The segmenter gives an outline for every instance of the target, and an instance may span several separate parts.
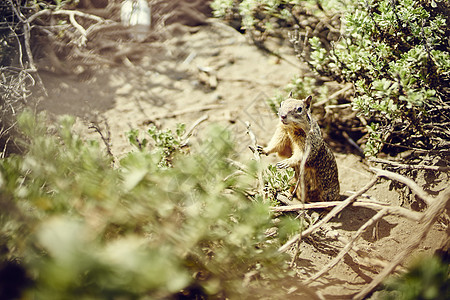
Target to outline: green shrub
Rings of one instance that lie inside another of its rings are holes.
[[[446,109],[444,103],[449,101],[449,92],[447,88],[450,77],[450,50],[447,42],[449,31],[445,20],[450,16],[448,3],[442,2],[435,8],[426,1],[418,1],[406,0],[393,2],[387,1],[359,1],[356,7],[347,13],[345,19],[345,33],[325,60],[316,59],[318,72],[331,73],[343,81],[355,83],[356,94],[352,101],[353,107],[361,112],[367,120],[379,125],[376,131],[382,142],[393,142],[412,147],[420,140],[419,148],[429,149],[438,146],[439,142],[428,135],[425,130],[433,122],[442,122],[445,118]],[[314,53],[323,52],[319,47]],[[374,141],[370,137],[369,142]],[[442,106],[443,110],[438,109]]]
[[[212,128],[207,140],[214,145],[214,155],[195,154],[171,156],[171,168],[159,163],[176,137],[165,131],[149,131],[156,141],[165,136],[164,143],[138,149],[125,155],[115,168],[97,142],[85,142],[71,131],[73,119],[64,117],[58,126],[46,128],[44,116],[37,121],[28,112],[19,118],[20,127],[29,139],[29,149],[24,156],[11,156],[0,161],[0,199],[2,206],[0,214],[1,262],[18,262],[26,271],[33,284],[26,294],[35,299],[57,299],[141,298],[157,298],[174,297],[178,294],[191,298],[212,296],[242,298],[253,289],[269,288],[271,280],[286,277],[285,257],[276,251],[279,244],[275,238],[265,236],[265,231],[273,226],[268,205],[245,197],[245,190],[252,188],[246,183],[254,182],[254,178],[228,176],[235,171],[225,160],[234,151],[227,132],[220,128]],[[242,284],[245,277],[249,279],[247,285]]]
[[[444,125],[448,111],[449,92],[447,87],[450,79],[450,49],[447,43],[449,31],[446,18],[450,17],[448,3],[442,2],[434,6],[424,1],[405,0],[393,2],[387,1],[357,1],[355,6],[345,14],[344,33],[340,40],[334,44],[333,50],[327,51],[321,47],[318,38],[309,39],[312,50],[310,64],[318,74],[331,77],[339,81],[353,83],[356,91],[352,101],[353,108],[361,113],[370,125],[368,129],[368,140],[365,150],[366,154],[376,155],[385,143],[401,149],[410,148],[435,149],[442,147],[440,137],[449,138],[448,134],[444,133],[448,127]],[[438,133],[430,135],[427,131],[433,128]]]
[[[443,262],[438,256],[434,256],[430,257],[426,257],[412,265],[404,274],[395,277],[393,276],[387,279],[383,291],[377,299],[384,299],[388,300],[395,299],[407,300],[422,299],[431,299],[440,300],[449,299],[450,295],[450,281],[449,279],[450,271],[448,263]]]
[[[445,141],[450,139],[450,128],[448,123],[450,91],[448,87],[450,82],[450,47],[448,43],[450,15],[450,7],[448,1],[386,0],[381,1],[365,0],[341,1],[242,1],[233,1],[234,8],[238,5],[244,27],[252,31],[267,32],[261,20],[269,20],[278,24],[277,30],[283,32],[282,36],[287,36],[286,32],[291,32],[291,40],[298,55],[316,74],[315,79],[306,74],[294,79],[286,90],[293,90],[298,97],[304,97],[311,93],[315,94],[320,101],[325,100],[333,90],[327,90],[324,80],[353,84],[355,93],[347,99],[368,125],[365,152],[370,155],[376,155],[386,144],[391,150],[400,151],[407,149],[432,150],[448,152],[448,145]],[[274,109],[285,95],[285,90],[284,94],[269,100]],[[213,1],[222,4],[220,11],[216,11],[216,15],[223,16],[226,11],[224,1]],[[279,12],[287,9],[286,15]],[[324,30],[327,26],[334,29]],[[321,18],[324,22],[316,22]]]

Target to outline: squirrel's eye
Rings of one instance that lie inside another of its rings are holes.
[[[301,113],[302,111],[302,107],[298,107],[297,110],[298,113]]]

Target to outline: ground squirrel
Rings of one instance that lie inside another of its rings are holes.
[[[302,160],[305,154],[307,155],[305,165],[305,178],[304,176],[306,197],[305,202],[316,201],[332,201],[338,199],[339,193],[338,169],[334,155],[323,139],[317,121],[311,116],[311,101],[312,97],[308,96],[305,100],[299,100],[292,98],[291,93],[288,99],[282,102],[278,112],[280,118],[280,122],[277,127],[275,133],[267,147],[263,148],[258,145],[258,150],[264,154],[276,153],[285,159],[275,164],[279,168],[286,168],[290,167],[294,168],[295,172],[294,180],[297,182],[300,175],[300,168]],[[301,187],[296,190],[297,199],[301,199]]]

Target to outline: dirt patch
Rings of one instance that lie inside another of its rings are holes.
[[[206,26],[188,27],[175,23],[166,28],[169,39],[147,44],[141,49],[139,60],[132,61],[126,66],[100,68],[87,79],[71,75],[40,74],[48,92],[48,96],[41,96],[38,107],[54,115],[69,114],[77,116],[76,130],[87,138],[98,138],[97,134],[88,128],[87,124],[97,115],[108,123],[111,134],[112,153],[119,157],[131,149],[125,134],[131,127],[144,130],[153,124],[162,128],[175,128],[175,123],[185,123],[188,127],[201,117],[207,115],[209,119],[196,128],[193,143],[200,138],[206,127],[213,123],[218,123],[232,131],[239,156],[235,159],[243,161],[250,159],[252,154],[248,148],[250,141],[246,133],[245,121],[250,123],[261,144],[267,143],[273,132],[277,121],[265,100],[286,84],[302,67],[289,47],[282,44],[278,45],[278,51],[285,59],[280,59],[257,50],[240,32],[211,19]],[[393,216],[389,216],[369,227],[356,244],[360,252],[349,252],[332,270],[311,284],[327,299],[345,299],[357,292],[375,276],[399,251],[405,247],[420,227],[416,222]],[[317,272],[333,259],[345,244],[365,222],[376,214],[376,210],[352,207],[344,210],[327,225],[327,230],[336,234],[328,237],[326,231],[320,231],[301,243],[299,257],[294,264],[301,281]],[[363,186],[373,178],[368,163],[356,155],[345,153],[336,153],[342,194],[349,195]],[[404,195],[393,189],[389,181],[382,181],[367,193],[367,197],[396,206],[403,203]],[[430,253],[436,249],[446,235],[444,224],[437,223],[415,254]],[[428,188],[436,193],[448,184],[448,174],[440,174],[440,184]],[[264,164],[273,163],[278,159],[274,156],[262,159]]]

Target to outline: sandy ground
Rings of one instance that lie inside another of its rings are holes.
[[[97,134],[87,128],[88,121],[97,117],[106,120],[110,128],[113,155],[119,156],[132,149],[127,140],[125,132],[132,128],[145,129],[154,124],[161,128],[175,128],[175,123],[185,123],[187,127],[206,114],[209,118],[195,129],[194,143],[211,123],[218,123],[232,131],[241,161],[251,159],[252,155],[248,148],[250,141],[246,133],[245,122],[249,121],[261,144],[268,143],[277,121],[264,100],[273,95],[301,70],[301,65],[288,46],[279,45],[279,51],[287,60],[282,60],[264,53],[249,43],[245,36],[217,21],[212,21],[207,26],[187,27],[174,24],[167,29],[171,38],[165,41],[149,44],[139,61],[133,61],[125,66],[99,68],[90,79],[82,80],[74,75],[61,76],[50,73],[40,74],[50,95],[40,100],[39,108],[49,111],[53,115],[69,114],[77,116],[76,130],[88,138],[98,138]],[[389,216],[369,228],[356,243],[360,253],[366,253],[367,257],[350,252],[327,274],[312,283],[326,299],[346,299],[358,291],[380,271],[379,263],[387,263],[404,247],[420,227],[413,222],[396,216]],[[329,223],[328,228],[337,233],[341,239],[316,234],[301,244],[299,258],[295,263],[300,282],[318,271],[332,259],[359,228],[377,212],[373,210],[353,207],[347,209]],[[342,194],[348,195],[364,186],[373,176],[367,163],[359,157],[348,153],[336,153]],[[404,197],[391,187],[388,181],[382,182],[366,193],[374,199],[394,205],[401,205]],[[415,254],[430,253],[439,246],[445,233],[444,224],[437,224]],[[436,192],[448,183],[448,177],[442,174],[439,184],[429,189]],[[276,161],[276,156],[263,158],[264,164]]]

